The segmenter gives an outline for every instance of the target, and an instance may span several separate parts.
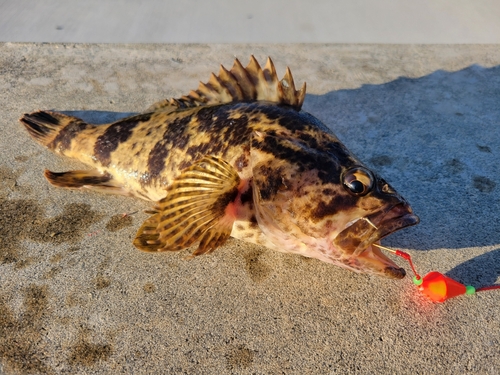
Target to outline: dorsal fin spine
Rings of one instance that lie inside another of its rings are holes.
[[[274,65],[270,57],[268,57],[264,70],[264,74],[268,83],[274,83],[278,81],[277,77],[277,73]]]
[[[241,88],[235,76],[221,65],[220,67],[219,74],[220,79],[221,78],[222,82],[228,82],[228,84],[224,86],[229,90],[233,98],[235,98],[238,100],[243,100],[244,96]]]
[[[252,54],[250,60],[250,61],[246,68],[245,69],[249,74],[253,83],[256,87],[258,87],[260,80],[261,82],[265,78],[261,68],[258,62]]]
[[[236,58],[232,68],[230,71],[235,77],[237,80],[239,85],[242,90],[244,97],[252,98],[256,98],[256,91],[250,76],[246,69],[242,66],[241,62]]]

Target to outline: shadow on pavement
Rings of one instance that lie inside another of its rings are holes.
[[[495,284],[500,274],[500,249],[494,250],[469,260],[455,267],[446,273],[446,275],[466,285],[471,285],[477,288]]]

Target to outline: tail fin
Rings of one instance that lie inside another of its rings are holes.
[[[19,120],[25,127],[31,136],[39,143],[51,149],[55,149],[59,145],[61,152],[70,147],[71,141],[78,132],[90,126],[82,120],[76,117],[65,115],[61,113],[49,111],[39,111],[29,114],[25,114]]]

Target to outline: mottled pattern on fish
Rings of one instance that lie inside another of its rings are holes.
[[[305,84],[300,91],[296,91],[290,71],[279,82],[270,58],[263,70],[252,56],[250,64],[244,69],[237,59],[231,71],[221,68],[218,76],[212,75],[208,82],[186,96],[157,103],[146,112],[106,125],[90,125],[79,119],[54,112],[35,112],[20,119],[33,137],[57,153],[78,159],[96,169],[90,171],[46,172],[47,179],[58,187],[83,188],[135,196],[157,202],[152,217],[143,224],[133,244],[145,251],[181,250],[199,242],[195,255],[211,252],[231,236],[281,251],[303,254],[359,271],[400,278],[405,273],[370,244],[393,231],[418,222],[408,205],[386,182],[362,165],[318,119],[300,110],[305,94]]]

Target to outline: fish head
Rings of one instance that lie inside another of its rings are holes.
[[[279,250],[315,258],[359,272],[399,279],[405,277],[405,271],[388,258],[375,245],[384,237],[398,230],[418,223],[419,219],[413,212],[407,201],[383,179],[360,162],[337,140],[329,136],[330,147],[318,145],[314,147],[300,140],[287,137],[263,136],[260,143],[254,142],[252,151],[253,185],[254,204],[257,220],[261,230]],[[272,147],[265,147],[266,138],[268,143],[273,143]]]
[[[419,218],[414,213],[408,202],[389,184],[375,173],[360,164],[344,169],[341,178],[343,190],[356,200],[356,208],[351,210],[352,220],[343,225],[333,239],[333,246],[348,255],[349,267],[364,272],[400,279],[406,275],[405,270],[399,267],[382,253],[380,249],[374,245],[379,244],[381,239],[401,229],[418,224]]]

